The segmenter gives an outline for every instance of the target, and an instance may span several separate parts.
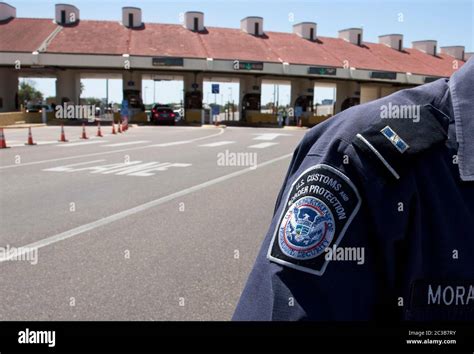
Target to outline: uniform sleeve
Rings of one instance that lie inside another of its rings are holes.
[[[256,320],[365,320],[373,318],[377,301],[377,273],[372,244],[371,228],[361,195],[352,171],[343,162],[346,155],[342,153],[314,153],[302,143],[295,152],[282,188],[277,199],[277,203],[271,224],[232,319],[237,321]]]

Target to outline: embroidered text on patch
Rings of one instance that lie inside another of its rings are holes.
[[[328,262],[322,254],[329,247],[339,244],[347,228],[360,207],[360,197],[353,183],[340,171],[330,166],[323,164],[319,164],[304,171],[295,181],[291,187],[273,237],[267,256],[270,260],[286,266],[317,275],[323,274]]]

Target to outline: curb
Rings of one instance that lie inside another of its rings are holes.
[[[29,128],[44,127],[48,126],[45,124],[17,124],[19,125],[14,125],[0,126],[0,128],[5,129],[16,129]]]
[[[218,126],[211,124],[213,125],[209,124],[208,124],[201,125],[201,128],[208,128],[206,129],[213,128],[225,128],[228,126],[224,125],[218,125]]]
[[[309,128],[304,126],[303,127],[291,126],[290,126],[284,126],[283,129],[288,130],[306,130]]]

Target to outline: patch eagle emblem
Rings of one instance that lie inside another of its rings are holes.
[[[337,169],[325,164],[319,164],[304,171],[291,186],[286,199],[285,205],[281,214],[268,251],[267,258],[272,261],[286,266],[316,275],[323,275],[328,262],[322,254],[327,249],[339,244],[352,220],[355,216],[360,206],[361,200],[356,188],[349,178]]]

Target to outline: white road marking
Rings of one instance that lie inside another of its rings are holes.
[[[248,173],[260,168],[290,157],[294,154],[290,153],[264,162],[255,167],[249,167],[208,181],[182,190],[137,206],[100,219],[49,237],[19,248],[18,252],[14,254],[0,258],[0,263],[8,261],[13,257],[18,257],[29,252],[33,249],[39,249],[73,237],[81,234],[112,223],[125,218],[131,215],[139,213],[148,209],[152,208],[194,192],[208,187]]]
[[[143,140],[139,141],[135,141],[120,143],[111,144],[103,145],[103,147],[116,147],[132,145],[137,144],[148,143],[151,141],[146,140]]]
[[[29,146],[25,144],[26,142],[26,141],[22,143],[18,141],[10,141],[12,142],[7,142],[7,146],[10,147],[20,147]],[[45,145],[58,144],[58,141],[40,141],[34,140],[34,143],[37,145]]]
[[[248,147],[248,148],[263,149],[272,146],[276,145],[279,143],[271,142],[264,142],[266,143],[261,143],[249,146]]]
[[[39,145],[43,145],[56,144],[60,143],[56,140],[52,141],[39,141],[35,142]]]
[[[254,134],[258,136],[252,139],[255,140],[261,140],[268,141],[273,140],[279,136],[291,136],[291,134],[277,133],[262,133],[258,134]]]
[[[73,166],[77,166],[105,161],[106,160],[97,160],[95,161],[87,162],[51,168],[43,169],[43,171],[54,172],[77,172],[86,171],[95,174],[109,174],[133,176],[145,177],[154,176],[156,171],[157,172],[167,171],[170,167],[188,167],[192,165],[188,163],[152,162],[142,163],[142,161],[133,161],[103,165],[97,165],[79,168],[72,168]]]
[[[202,147],[216,147],[226,145],[233,144],[236,142],[234,141],[220,141],[218,142],[212,143],[201,145],[198,146]]]
[[[79,166],[89,164],[106,161],[105,159],[101,159],[99,160],[89,161],[85,162],[67,165],[53,168],[47,169],[43,169],[43,171],[64,171],[62,172],[75,171],[73,170],[69,170],[70,167]]]
[[[15,168],[23,166],[27,166],[45,163],[61,161],[79,158],[86,157],[117,153],[121,152],[137,150],[144,149],[150,147],[150,145],[145,145],[147,146],[143,146],[125,149],[116,150],[110,151],[106,151],[95,153],[85,154],[60,158],[45,160],[29,162],[18,164],[8,165],[4,166],[0,166],[0,169]],[[200,140],[211,138],[223,134],[225,130],[221,128],[218,133],[195,139],[195,141]],[[68,142],[63,144],[69,144]]]
[[[8,143],[7,141],[7,146],[10,147],[18,147],[25,146],[25,145],[24,141],[22,144],[20,141],[9,141]]]
[[[149,145],[149,147],[165,147],[179,145],[191,143],[193,141],[187,140],[189,141],[179,141],[167,143],[157,144],[153,145]]]
[[[102,143],[106,143],[109,141],[101,140],[92,140],[94,141],[79,142],[75,143],[59,144],[56,146],[61,147],[70,147],[86,145]]]
[[[172,142],[170,143],[157,144],[153,145],[149,145],[148,147],[164,147],[178,145],[187,144],[193,142],[198,141],[209,138],[214,136],[218,136],[224,133],[224,129],[220,128],[221,131],[219,133],[210,135],[205,137],[196,138],[188,140]]]

